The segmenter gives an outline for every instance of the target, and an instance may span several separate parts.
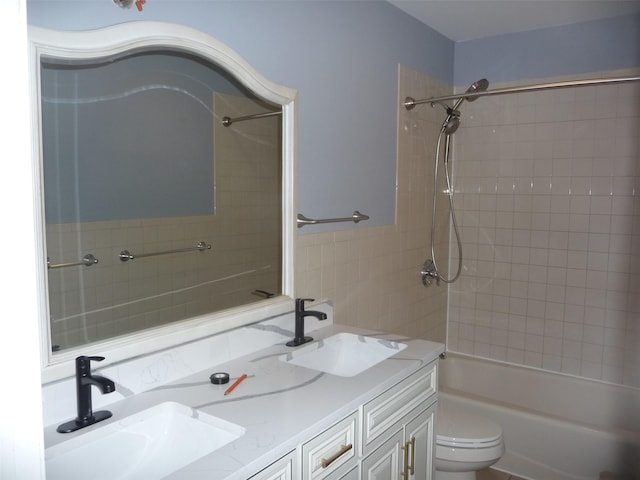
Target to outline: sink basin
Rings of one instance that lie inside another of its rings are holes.
[[[339,376],[352,377],[370,368],[384,360],[396,354],[406,348],[406,344],[348,333],[341,333],[310,344],[280,357],[280,360],[288,363]]]
[[[166,402],[148,409],[81,434],[45,450],[46,478],[70,480],[103,479],[159,479],[191,463],[245,434],[244,428],[178,403]]]

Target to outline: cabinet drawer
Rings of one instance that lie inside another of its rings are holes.
[[[323,479],[345,465],[350,462],[356,463],[356,456],[359,449],[358,433],[359,419],[358,412],[355,412],[302,445],[303,480],[314,480]]]
[[[249,480],[296,480],[297,476],[297,464],[295,451],[293,451],[275,462],[271,465],[250,478]]]
[[[366,454],[371,449],[374,441],[379,438],[390,428],[399,421],[413,409],[423,404],[423,408],[436,399],[437,387],[437,360],[424,367],[394,386],[363,406],[363,445]]]

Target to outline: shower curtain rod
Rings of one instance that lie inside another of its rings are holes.
[[[528,85],[517,87],[510,87],[480,92],[470,92],[445,96],[433,97],[426,99],[416,100],[407,96],[403,104],[407,110],[413,109],[416,105],[428,103],[433,104],[470,97],[476,98],[483,96],[499,95],[515,93],[537,91],[551,89],[555,89],[616,83],[623,83],[627,82],[640,81],[640,76],[600,78],[593,79],[557,82]]]

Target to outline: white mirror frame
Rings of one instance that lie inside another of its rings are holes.
[[[107,358],[102,366],[168,348],[291,311],[294,294],[294,255],[296,190],[295,185],[296,159],[296,107],[297,91],[274,83],[265,78],[232,49],[209,35],[185,26],[162,22],[132,22],[89,31],[58,31],[29,26],[30,65],[31,75],[32,120],[34,128],[33,151],[36,191],[35,205],[39,292],[39,306],[41,330],[42,382],[46,383],[75,375],[74,360],[77,355],[100,355]],[[53,357],[51,350],[46,258],[44,242],[44,200],[42,174],[40,87],[40,57],[84,59],[116,55],[129,50],[151,47],[169,48],[193,53],[211,61],[229,72],[257,96],[282,106],[283,216],[282,235],[283,241],[282,296],[194,318],[141,332],[59,352]]]

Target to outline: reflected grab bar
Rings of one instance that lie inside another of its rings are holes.
[[[138,258],[170,254],[187,252],[196,250],[200,251],[209,250],[211,249],[211,245],[201,240],[196,246],[182,249],[178,249],[165,251],[142,254],[135,255],[126,250],[121,251],[119,255],[120,260],[124,262]]]
[[[297,214],[297,227],[301,228],[306,225],[309,225],[325,223],[350,222],[357,223],[362,220],[368,220],[370,217],[356,210],[353,213],[351,217],[338,218],[322,219],[311,219],[306,217],[302,214]]]
[[[71,262],[56,264],[51,264],[50,260],[51,259],[47,258],[47,265],[48,269],[63,268],[73,266],[85,266],[89,267],[93,265],[98,263],[98,259],[91,254],[88,254],[83,257],[81,261],[77,262]]]
[[[280,115],[283,113],[280,110],[275,112],[267,112],[263,113],[244,116],[241,117],[231,118],[227,116],[223,117],[222,123],[226,128],[234,123],[232,122],[236,122],[248,120],[273,116]]]
[[[276,296],[276,294],[271,292],[266,291],[261,289],[257,289],[251,292],[251,294],[259,296],[265,298],[272,298]]]

